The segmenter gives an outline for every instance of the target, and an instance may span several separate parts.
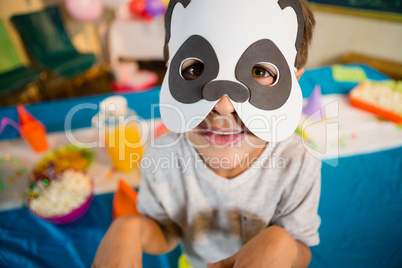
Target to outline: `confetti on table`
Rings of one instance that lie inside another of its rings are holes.
[[[315,150],[318,148],[317,144],[313,142],[311,144],[311,148]]]
[[[20,159],[16,157],[15,156],[12,160],[15,165],[18,165],[20,163]]]
[[[350,137],[352,140],[355,139],[356,139],[356,134],[352,133]]]
[[[27,172],[27,168],[26,167],[22,167],[20,170],[21,174],[26,174]]]
[[[338,139],[340,149],[341,148],[347,147],[346,146],[346,141],[347,141],[349,137],[346,135],[344,135]]]
[[[113,168],[109,170],[106,175],[107,178],[110,179],[112,178],[115,172],[115,169]]]
[[[22,175],[21,171],[19,170],[17,170],[16,175],[17,177],[18,175],[18,177]]]
[[[0,164],[3,164],[5,160],[4,159],[2,156],[0,159]]]
[[[7,186],[5,182],[1,182],[3,183],[0,183],[0,190],[4,190],[8,187]]]
[[[8,180],[10,184],[11,183],[14,183],[15,179],[14,177],[10,176]]]
[[[6,153],[3,158],[4,158],[5,161],[10,161],[11,159],[11,155],[7,153]]]

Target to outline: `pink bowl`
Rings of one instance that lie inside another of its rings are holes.
[[[31,210],[31,209],[28,203],[28,207],[31,213],[37,217],[49,222],[56,224],[65,224],[70,223],[78,219],[84,215],[88,210],[92,202],[94,196],[92,192],[86,201],[80,206],[69,213],[64,215],[57,216],[51,217],[44,217],[39,215]]]
[[[73,210],[67,214],[57,216],[49,217],[45,217],[38,214],[33,211],[30,207],[30,200],[28,200],[28,204],[27,205],[31,213],[37,217],[46,221],[56,224],[65,224],[73,222],[73,221],[77,220],[85,214],[88,210],[89,209],[94,197],[94,191],[93,180],[94,179],[90,178],[91,184],[91,192],[84,203],[77,208]]]

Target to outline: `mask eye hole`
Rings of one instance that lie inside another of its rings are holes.
[[[279,78],[279,72],[277,67],[271,63],[261,62],[253,66],[252,71],[252,75],[255,80],[260,84],[264,86],[273,86],[278,82]]]
[[[201,60],[194,58],[190,58],[183,61],[180,68],[180,74],[183,79],[188,80],[194,80],[200,77],[204,71],[204,64]]]

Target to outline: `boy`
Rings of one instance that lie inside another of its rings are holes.
[[[308,247],[319,244],[318,229],[321,220],[317,214],[320,186],[320,162],[305,152],[298,137],[291,135],[298,124],[301,110],[301,93],[297,80],[303,72],[314,19],[304,0],[180,0],[171,0],[166,15],[166,53],[169,59],[167,72],[161,89],[161,113],[164,124],[172,131],[183,135],[171,133],[164,136],[143,157],[142,178],[137,207],[144,216],[128,216],[117,219],[111,226],[100,245],[94,261],[94,267],[141,267],[142,251],[152,254],[165,253],[175,248],[180,240],[185,254],[192,267],[306,267],[312,258]]]

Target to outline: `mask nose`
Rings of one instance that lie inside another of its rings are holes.
[[[244,86],[238,83],[230,81],[224,80],[216,80],[218,81],[213,81],[205,85],[202,92],[202,95],[205,100],[211,101],[215,101],[221,99],[224,95],[228,95],[232,100],[239,103],[243,103],[249,99],[249,89]]]

